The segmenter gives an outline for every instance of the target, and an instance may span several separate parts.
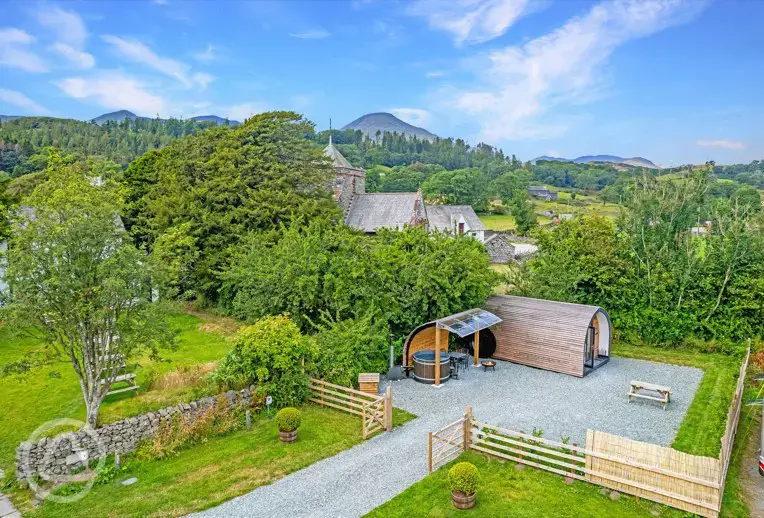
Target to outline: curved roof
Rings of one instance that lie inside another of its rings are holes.
[[[583,350],[589,326],[596,314],[600,312],[610,321],[607,313],[602,307],[504,295],[496,295],[489,298],[483,306],[500,317],[502,321],[493,332],[497,335],[497,352],[493,356],[501,358],[502,353],[511,361],[581,376],[583,372]]]

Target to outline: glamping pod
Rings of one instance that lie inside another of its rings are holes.
[[[496,340],[496,349],[492,357],[503,360],[580,377],[605,364],[609,360],[611,337],[611,327],[608,313],[601,307],[503,295],[489,297],[483,307],[500,318],[502,322],[491,328]]]

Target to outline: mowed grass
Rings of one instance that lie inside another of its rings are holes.
[[[52,365],[37,369],[23,377],[0,377],[0,400],[4,406],[0,416],[0,468],[12,473],[16,447],[32,433],[37,427],[50,420],[58,418],[70,418],[85,420],[85,407],[78,380],[69,362],[62,360]],[[137,395],[129,392],[107,397],[101,407],[101,423],[108,423],[129,416],[153,410],[188,399],[190,387],[180,387],[169,390],[145,390],[152,371],[160,375],[184,366],[208,363],[220,359],[230,349],[230,343],[224,333],[203,331],[206,322],[195,316],[179,313],[169,317],[171,325],[178,330],[178,348],[173,351],[162,351],[162,358],[168,361],[157,362],[144,357],[132,362],[128,367],[128,371],[136,373],[136,383],[142,387]],[[22,358],[30,351],[43,349],[43,344],[28,336],[14,333],[7,327],[0,326],[0,365]]]
[[[303,468],[321,459],[330,457],[361,442],[361,420],[354,415],[310,404],[302,406],[302,424],[298,431],[298,440],[292,444],[280,443],[275,422],[272,418],[261,417],[255,420],[251,430],[241,430],[222,436],[210,438],[207,442],[180,452],[177,456],[158,461],[136,461],[133,456],[126,459],[127,470],[109,485],[97,486],[83,499],[71,504],[58,504],[46,501],[31,516],[60,517],[80,516],[97,517],[179,516],[214,506]],[[397,425],[415,416],[402,411],[396,411],[394,417]],[[134,476],[139,480],[130,486],[122,486],[119,482]],[[257,515],[257,508],[252,508],[253,515]]]
[[[437,470],[367,515],[374,518],[409,517],[423,517],[434,518],[467,516],[520,518],[525,517],[540,518],[544,517],[639,518],[651,517],[654,510],[658,516],[676,518],[686,516],[683,512],[656,505],[651,502],[623,495],[617,500],[611,500],[608,495],[599,494],[599,487],[578,480],[567,486],[563,477],[528,467],[522,470],[515,469],[515,464],[474,452],[466,452],[454,461]],[[458,461],[468,461],[476,465],[480,473],[480,479],[475,507],[467,511],[456,510],[452,505],[448,477],[448,468]]]

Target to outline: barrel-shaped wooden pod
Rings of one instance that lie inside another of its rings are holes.
[[[496,350],[492,357],[512,362],[581,377],[589,372],[585,367],[585,353],[590,334],[594,349],[600,363],[609,356],[611,337],[611,328],[608,313],[600,307],[502,295],[489,297],[483,307],[501,318],[502,322],[491,328],[496,339]]]

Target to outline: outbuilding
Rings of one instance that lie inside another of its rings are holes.
[[[582,377],[609,361],[611,338],[611,324],[607,313],[602,307],[504,295],[496,295],[489,298],[482,306],[502,320],[486,332],[494,335],[496,346],[493,357],[499,359],[552,371]]]

